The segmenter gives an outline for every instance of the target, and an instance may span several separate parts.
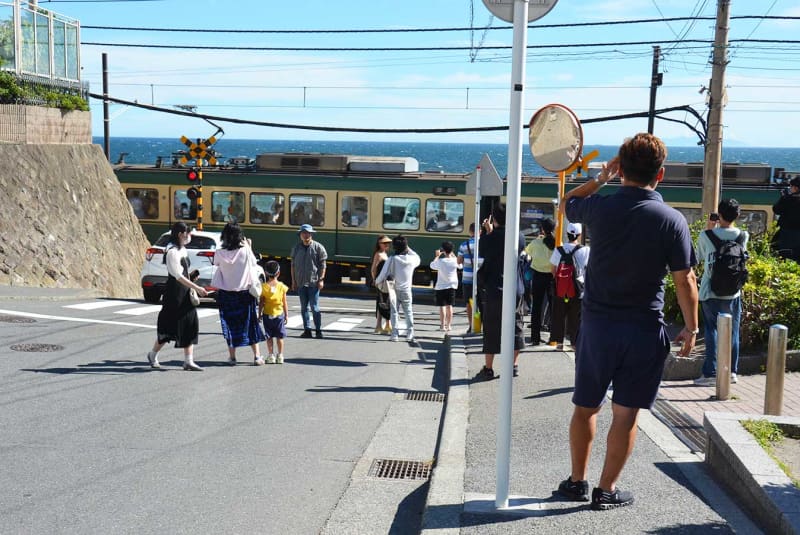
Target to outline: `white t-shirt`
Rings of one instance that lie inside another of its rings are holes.
[[[453,255],[448,257],[440,257],[436,258],[430,263],[430,267],[438,272],[435,290],[454,289],[458,287],[458,277],[457,272],[460,267],[458,264],[457,257]]]
[[[590,250],[590,247],[586,246],[581,246],[573,255],[573,260],[575,267],[575,276],[578,281],[582,283],[585,282],[585,273],[588,262]],[[551,255],[550,262],[552,266],[557,267],[562,257],[557,246]],[[562,246],[565,252],[568,253],[572,252],[575,248],[577,244],[565,243]]]

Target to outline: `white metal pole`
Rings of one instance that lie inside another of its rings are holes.
[[[501,367],[498,407],[496,508],[508,508],[510,466],[512,386],[515,323],[519,222],[521,183],[523,108],[528,12],[528,0],[514,0],[512,70],[510,105],[510,120],[506,201],[506,227],[504,263],[500,361]]]
[[[481,192],[481,166],[479,165],[476,169],[475,207],[474,224],[474,244],[472,258],[473,277],[472,292],[472,311],[473,317],[468,318],[471,332],[474,328],[474,316],[477,309],[477,294],[478,290],[477,283],[477,276],[479,252],[479,236],[481,227],[480,214]]]

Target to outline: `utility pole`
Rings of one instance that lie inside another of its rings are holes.
[[[657,87],[663,84],[663,74],[658,72],[660,56],[660,46],[653,46],[653,58],[651,79],[649,108],[648,125],[648,133],[653,135],[654,129],[654,125],[656,102]]]
[[[730,0],[718,0],[715,37],[712,61],[712,77],[710,82],[709,97],[708,128],[704,163],[703,202],[703,217],[716,211],[719,202],[721,183],[721,163],[723,132],[722,116],[724,101],[725,72],[728,61],[727,56]]]

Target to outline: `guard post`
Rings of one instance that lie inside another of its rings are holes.
[[[764,407],[764,414],[780,416],[782,412],[784,385],[788,328],[783,325],[777,324],[770,327],[768,343],[767,368]]]
[[[732,314],[720,313],[717,317],[717,348],[716,361],[717,365],[716,386],[716,398],[721,401],[727,401],[730,397],[731,365],[732,323]]]

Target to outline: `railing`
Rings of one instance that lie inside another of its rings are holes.
[[[22,7],[19,2],[0,2],[0,69],[13,72],[19,77],[26,75],[51,80],[54,84],[62,82],[80,84],[80,25],[78,21],[39,7],[34,8]]]

